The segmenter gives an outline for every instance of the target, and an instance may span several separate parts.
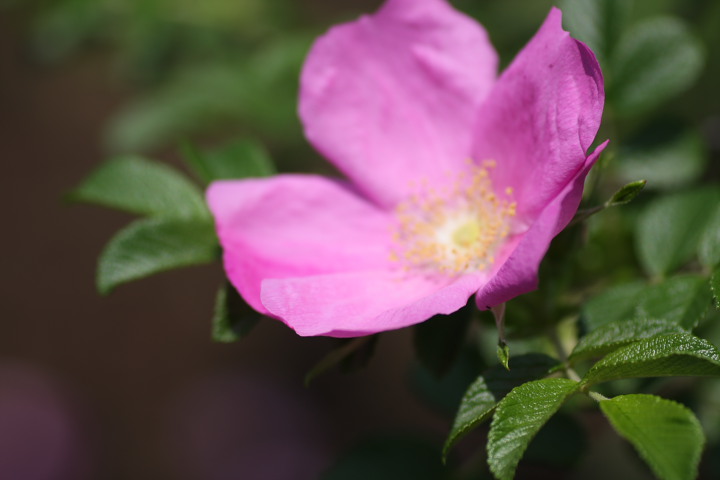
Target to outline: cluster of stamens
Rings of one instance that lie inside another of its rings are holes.
[[[415,268],[447,274],[457,274],[472,271],[481,271],[494,263],[496,251],[511,232],[511,220],[516,211],[516,202],[512,201],[512,189],[508,187],[500,196],[495,192],[488,171],[495,166],[494,160],[488,160],[479,165],[469,161],[469,169],[441,189],[433,189],[421,184],[419,191],[396,207],[397,224],[393,237],[394,248],[391,253],[391,260],[400,262],[405,269]]]

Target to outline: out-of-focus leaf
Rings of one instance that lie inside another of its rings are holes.
[[[712,268],[720,264],[720,204],[718,204],[712,217],[709,221],[704,232],[701,237],[698,248],[698,256],[701,263],[707,267]]]
[[[187,178],[168,166],[133,156],[124,156],[104,163],[96,170],[76,189],[68,195],[71,200],[92,203],[140,214],[151,215],[160,215],[168,217],[209,217],[209,213],[203,199],[201,192]]]
[[[704,316],[711,301],[711,293],[705,277],[697,275],[683,275],[669,278],[661,283],[648,286],[640,295],[634,315],[639,318],[659,319],[675,323],[687,330],[693,329]]]
[[[627,22],[630,11],[634,2],[630,0],[563,0],[560,5],[563,12],[563,21],[566,27],[574,37],[586,43],[599,58],[601,65],[605,66],[605,62],[612,53],[616,43]]]
[[[711,289],[713,296],[715,300],[715,304],[718,309],[720,309],[720,268],[716,268],[716,269],[711,277],[710,282]]]
[[[227,282],[218,292],[216,299],[215,308],[212,324],[212,339],[217,342],[230,343],[241,339],[249,334],[259,321],[261,317],[259,313],[255,312],[240,296],[235,288]]]
[[[338,348],[332,350],[311,369],[305,376],[305,386],[309,385],[317,376],[340,364],[347,358],[364,347],[364,346],[373,342],[377,336],[365,336],[348,340],[344,340],[342,345]]]
[[[683,332],[682,328],[676,323],[668,321],[643,318],[635,318],[637,319],[617,321],[603,325],[580,339],[569,358],[572,363],[588,358],[604,355],[635,341],[660,335]]]
[[[621,177],[628,181],[640,178],[647,179],[647,189],[671,189],[687,185],[700,178],[705,168],[707,158],[702,137],[698,131],[689,128],[677,122],[662,121],[652,123],[638,135],[630,139],[619,148],[616,164]]]
[[[212,222],[208,220],[173,218],[151,218],[136,221],[116,234],[109,242],[100,256],[97,275],[97,289],[104,294],[108,293],[118,285],[149,276],[153,274],[172,269],[211,262],[217,258],[219,252],[217,240]]]
[[[627,378],[660,377],[665,376],[720,376],[720,352],[711,344],[705,340],[685,333],[678,333],[654,337],[649,339],[644,339],[614,351],[598,362],[587,372],[582,381],[585,386],[612,380]]]
[[[617,285],[609,288],[585,303],[582,310],[582,321],[590,332],[606,324],[612,323],[632,318],[637,304],[639,296],[646,287],[646,283],[641,281],[632,282]]]
[[[451,448],[463,437],[490,417],[499,401],[503,398],[514,388],[528,381],[533,380],[548,374],[551,369],[559,365],[559,361],[548,356],[540,354],[526,354],[513,357],[508,371],[504,366],[499,365],[488,370],[471,384],[464,396],[459,407],[453,426],[443,448],[443,459],[445,459]]]
[[[516,468],[530,441],[570,395],[578,389],[578,382],[562,378],[549,378],[526,383],[515,388],[499,402],[495,411],[489,434],[487,447],[489,467],[498,480],[511,480],[514,476]]]
[[[720,200],[720,188],[714,186],[662,197],[648,205],[638,220],[635,239],[637,253],[644,268],[653,275],[664,275],[685,263],[695,254],[699,242]]]
[[[338,461],[326,472],[320,476],[321,480],[440,480],[449,478],[442,465],[437,459],[437,452],[434,446],[414,438],[381,438],[365,441],[340,457]]]
[[[238,140],[216,149],[209,151],[199,151],[188,143],[184,145],[184,157],[198,176],[206,183],[216,180],[245,178],[250,177],[266,177],[277,172],[268,154],[258,143],[248,140]]]
[[[453,364],[464,342],[466,332],[472,316],[472,309],[469,305],[450,315],[437,315],[426,321],[414,326],[414,346],[419,359],[423,366],[438,377],[443,376]]]
[[[608,101],[612,103],[618,113],[629,115],[637,115],[653,108],[692,85],[698,77],[702,69],[704,61],[704,52],[700,43],[681,20],[675,17],[657,17],[645,21],[628,30],[621,38],[610,63],[614,76],[608,92]]]
[[[696,478],[698,466],[704,443],[704,434],[696,417],[690,410],[681,404],[652,395],[634,394],[620,396],[600,402],[600,408],[618,433],[631,442],[641,456],[661,480],[691,480]]]

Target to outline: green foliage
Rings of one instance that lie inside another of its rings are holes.
[[[549,378],[525,383],[515,388],[499,402],[493,417],[488,439],[488,462],[491,470],[498,480],[512,480],[518,463],[531,440],[548,420],[560,407],[569,396],[577,391],[579,384],[572,380],[561,378]]]
[[[635,310],[635,316],[639,318],[649,318],[660,319],[675,323],[688,330],[694,328],[704,316],[710,303],[711,297],[706,278],[698,275],[683,275],[669,278],[663,282],[646,287],[639,298]]]
[[[537,354],[526,354],[512,357],[510,370],[503,365],[495,366],[476,379],[470,386],[462,399],[451,431],[445,443],[443,450],[443,459],[445,459],[452,448],[460,439],[486,420],[493,412],[498,402],[504,398],[512,389],[524,383],[547,375],[551,369],[559,364],[557,360],[545,355]]]
[[[343,362],[349,359],[354,355],[359,354],[362,356],[361,363],[368,359],[369,355],[363,355],[363,348],[370,348],[370,354],[371,354],[378,336],[365,336],[347,340],[342,340],[342,345],[332,350],[315,365],[305,376],[305,385],[307,386],[318,376],[337,366],[341,366]]]
[[[658,320],[646,318],[635,318],[637,319],[614,321],[601,326],[580,339],[569,358],[569,361],[574,363],[584,359],[602,356],[626,345],[639,340],[672,333],[679,333],[684,330],[677,323],[664,320]]]
[[[716,206],[714,214],[708,222],[706,228],[701,237],[698,249],[698,256],[701,263],[710,269],[720,264],[720,203]]]
[[[199,178],[205,183],[209,183],[215,180],[235,179],[251,177],[265,177],[276,173],[274,165],[268,154],[258,142],[247,140],[237,140],[214,150],[202,152],[188,143],[184,145],[184,157]]]
[[[626,115],[636,115],[655,108],[669,98],[685,90],[698,78],[704,64],[704,54],[702,46],[680,19],[673,17],[659,17],[643,21],[629,29],[621,38],[610,63],[614,76],[608,92],[608,99],[615,107],[617,112]]]
[[[212,323],[212,339],[218,342],[227,343],[238,341],[248,335],[260,320],[261,316],[246,303],[231,284],[225,283],[219,290],[217,294],[214,313]]]
[[[607,289],[598,295],[592,298],[583,305],[582,312],[583,321],[588,330],[592,331],[606,324],[628,319],[633,317],[639,295],[646,287],[645,281],[633,281],[633,282],[618,284]]]
[[[618,206],[627,204],[636,198],[645,187],[648,182],[645,180],[637,180],[625,185],[620,189],[604,204],[609,207],[612,206]]]
[[[656,200],[646,208],[638,221],[636,229],[636,247],[640,261],[648,272],[653,275],[664,275],[672,271],[694,256],[703,233],[711,219],[716,207],[720,202],[720,189],[714,186],[662,197]]]
[[[626,24],[633,2],[629,0],[563,0],[560,5],[564,15],[564,24],[574,37],[586,43],[597,55],[603,67],[607,58],[612,54],[618,39]]]
[[[153,218],[138,220],[119,232],[107,245],[100,256],[97,275],[97,289],[105,295],[120,284],[143,278],[156,273],[180,267],[209,263],[217,259],[219,255],[214,227],[210,220],[200,221],[195,219],[173,218]]]
[[[70,195],[71,200],[92,203],[133,213],[153,216],[210,218],[200,191],[185,177],[170,167],[135,156],[123,156],[105,163],[96,170],[75,190]]]
[[[600,402],[600,408],[618,433],[630,441],[658,477],[663,480],[691,480],[696,478],[699,462],[704,443],[704,435],[698,420],[690,410],[678,403],[651,395],[635,394],[620,396]]]
[[[467,306],[450,315],[437,315],[426,321],[414,326],[414,344],[416,353],[423,366],[435,375],[441,377],[451,368],[465,340],[467,329],[473,313],[472,306]]]
[[[720,268],[717,268],[713,274],[710,281],[711,288],[713,296],[715,300],[715,304],[718,309],[720,309]]]
[[[651,377],[674,376],[720,376],[720,351],[706,340],[684,333],[676,333],[649,338],[638,341],[614,351],[598,362],[589,370],[582,380],[583,385],[587,386],[616,379]]]

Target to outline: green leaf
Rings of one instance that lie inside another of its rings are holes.
[[[620,189],[606,202],[605,206],[610,207],[624,205],[632,201],[637,197],[647,184],[647,180],[637,180],[625,185]]]
[[[636,226],[636,249],[641,263],[648,272],[654,275],[664,275],[685,263],[694,255],[701,237],[713,214],[716,207],[720,201],[720,188],[712,187],[662,197],[650,204],[641,215]]]
[[[471,384],[462,399],[452,428],[443,448],[443,461],[445,460],[451,448],[463,437],[490,417],[498,402],[503,398],[514,388],[526,382],[547,375],[552,368],[560,364],[558,360],[542,354],[526,354],[513,357],[510,363],[511,369],[507,370],[504,366],[498,365],[488,370]]]
[[[628,378],[656,377],[669,376],[720,376],[720,352],[711,344],[705,340],[686,333],[679,333],[659,336],[639,341],[614,351],[598,362],[587,372],[582,381],[585,386],[607,381]]]
[[[349,340],[344,340],[342,346],[331,351],[312,368],[305,376],[305,385],[307,386],[319,375],[340,364],[354,353],[360,351],[366,344],[370,344],[378,337],[377,336],[368,336],[360,337]]]
[[[628,18],[632,4],[632,0],[565,0],[560,3],[563,14],[563,22],[574,37],[586,43],[598,56],[602,65],[605,66],[605,61],[612,52]]]
[[[620,177],[628,181],[640,178],[648,180],[648,189],[672,189],[691,184],[702,176],[707,162],[707,155],[702,135],[699,131],[677,121],[664,119],[651,123],[638,134],[620,146],[616,163]]]
[[[496,351],[498,360],[503,367],[507,370],[509,370],[510,353],[508,344],[500,340],[498,344]]]
[[[96,170],[75,190],[69,194],[69,200],[92,203],[133,213],[155,216],[208,218],[209,214],[201,192],[184,176],[168,166],[133,156],[124,156],[104,163]]]
[[[698,250],[698,256],[701,263],[707,267],[712,268],[720,264],[720,203],[715,209],[714,214],[708,222],[705,230],[700,239]]]
[[[715,300],[715,304],[718,309],[720,309],[720,268],[717,268],[711,277],[710,282],[711,289],[713,296]]]
[[[488,456],[488,463],[492,472],[498,480],[511,480],[519,462],[529,443],[540,429],[560,407],[568,397],[578,389],[579,383],[572,380],[561,378],[549,378],[526,383],[515,388],[498,404],[492,422],[487,444]]]
[[[704,435],[699,422],[692,412],[681,404],[652,395],[633,394],[620,396],[600,402],[600,408],[618,433],[632,443],[635,448],[657,476],[663,480],[691,480],[697,477],[698,465],[704,444]]]
[[[465,335],[472,316],[472,306],[467,306],[450,315],[436,315],[426,321],[415,326],[413,330],[413,337],[415,350],[422,365],[437,377],[443,376],[452,366],[465,340]]]
[[[639,297],[634,316],[641,318],[660,319],[675,323],[687,330],[693,329],[705,315],[711,302],[711,294],[706,278],[698,275],[683,275],[669,278],[663,282],[648,286]]]
[[[97,275],[97,288],[103,294],[107,294],[118,285],[149,276],[156,273],[180,267],[214,262],[218,255],[218,246],[213,224],[209,220],[162,218],[137,220],[116,234],[109,242],[100,256]]]
[[[657,17],[645,21],[635,26],[621,38],[610,62],[611,69],[614,73],[613,81],[609,87],[608,98],[619,114],[634,115],[650,110],[692,85],[698,77],[702,69],[704,61],[704,52],[701,44],[690,32],[686,25],[676,17]]]
[[[183,144],[184,157],[199,177],[206,183],[216,180],[245,178],[250,177],[267,177],[277,172],[268,154],[259,144],[249,140],[238,140],[216,149],[202,153],[188,143]]]
[[[228,343],[236,341],[248,335],[260,320],[261,315],[252,309],[242,298],[234,287],[227,282],[220,289],[217,294],[214,313],[212,323],[212,339],[217,342]]]
[[[682,333],[683,329],[677,324],[671,321],[642,318],[637,319],[616,321],[603,325],[580,339],[569,358],[572,363],[588,358],[601,356],[618,349],[630,343],[643,339],[671,333]]]
[[[629,319],[633,317],[640,293],[646,288],[646,283],[642,281],[636,281],[613,286],[594,297],[585,303],[582,310],[582,315],[583,323],[590,332],[606,324]]]

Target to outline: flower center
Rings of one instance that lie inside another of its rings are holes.
[[[394,244],[391,254],[391,259],[402,263],[405,268],[419,268],[426,271],[454,274],[483,270],[494,263],[496,252],[511,232],[511,220],[515,216],[516,204],[512,199],[512,188],[507,188],[501,196],[495,193],[488,171],[495,166],[495,161],[485,161],[482,166],[473,165],[469,172],[464,172],[442,189],[438,190],[423,185],[419,192],[400,204],[396,209],[397,224],[393,237]]]

